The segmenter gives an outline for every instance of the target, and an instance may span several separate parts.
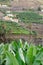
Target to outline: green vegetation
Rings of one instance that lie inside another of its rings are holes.
[[[10,0],[0,0],[0,4],[5,4],[9,5]]]
[[[2,44],[4,43],[0,44],[0,65],[43,65],[43,46],[39,45],[40,46],[36,46],[32,44],[29,45],[26,41],[24,44],[20,38],[19,42],[17,39],[17,41],[13,41],[9,44]]]
[[[5,2],[3,3],[8,2],[11,0],[0,0],[0,2]]]
[[[17,34],[26,34],[33,35],[37,35],[37,32],[35,31],[28,30],[24,28],[17,23],[9,21],[0,21],[0,34],[7,34],[5,33],[10,34],[8,33]]]
[[[4,27],[5,32],[6,30],[6,33],[14,33],[17,34],[15,33],[20,34],[29,34],[29,31],[22,27],[18,24],[14,22],[8,21],[0,21],[0,26],[0,27]],[[1,28],[0,28],[0,30],[1,29],[3,29],[3,28],[2,28]]]
[[[8,0],[0,0],[1,1],[10,1]]]
[[[29,12],[31,11],[27,12],[18,12],[17,15],[17,19],[18,17],[21,21],[22,22],[27,23],[31,22],[32,23],[43,23],[43,17],[37,13],[33,12]],[[13,13],[16,14],[16,13],[17,12]]]

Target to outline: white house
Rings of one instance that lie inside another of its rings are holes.
[[[6,16],[2,18],[4,19],[2,20],[10,21],[18,23],[20,21],[18,19],[14,19],[8,16]]]
[[[10,21],[18,23],[20,21],[18,19],[14,19],[10,18]]]
[[[5,8],[9,7],[7,5],[2,5],[1,7]]]
[[[7,14],[7,16],[11,17],[15,17],[14,16],[13,14]]]
[[[6,21],[10,20],[10,17],[6,16],[2,18],[4,19],[2,20],[6,20]]]
[[[18,23],[20,21],[18,19],[14,19],[14,22]]]
[[[12,12],[10,11],[6,11],[7,14],[10,14]]]
[[[43,12],[43,9],[40,11]]]
[[[15,21],[11,18],[10,17],[10,21],[14,22]]]

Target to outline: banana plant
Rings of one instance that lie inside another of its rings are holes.
[[[3,43],[0,44],[0,65],[43,65],[43,46],[39,45],[40,46],[35,46],[35,45],[30,43],[29,45],[27,42],[22,42],[21,38],[20,40],[14,41],[13,40],[10,44],[8,43],[5,44]]]

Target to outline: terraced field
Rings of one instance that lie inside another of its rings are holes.
[[[30,11],[26,12],[13,12],[13,14],[17,14],[17,18],[21,20],[21,22],[28,23],[43,23],[43,17],[37,13],[35,12]]]
[[[15,33],[20,34],[29,34],[29,31],[22,27],[16,23],[4,21],[0,21],[0,26],[4,27],[6,31],[6,33],[14,33],[17,34]]]
[[[29,40],[29,38],[26,37],[26,35],[28,35],[28,37],[29,37],[30,34],[30,40],[32,35],[34,36],[35,35],[35,38],[37,37],[37,38],[43,38],[43,29],[42,28],[43,27],[43,16],[39,15],[39,14],[31,11],[28,11],[28,12],[12,12],[13,15],[16,15],[16,17],[19,20],[18,23],[12,22],[11,21],[0,21],[0,28],[1,28],[1,26],[4,27],[4,29],[6,33],[13,34],[13,35],[11,35],[10,37],[8,37],[8,39],[11,37],[13,39],[14,38],[15,39],[15,38],[18,39],[18,38],[22,38],[26,40],[26,39]],[[37,34],[38,36],[36,36]],[[3,30],[3,29],[0,29]],[[14,37],[13,36],[14,35]],[[9,35],[8,35],[9,36]],[[17,36],[18,35],[18,36]],[[11,36],[12,36],[12,37]]]

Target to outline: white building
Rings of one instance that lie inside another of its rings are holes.
[[[18,19],[14,19],[14,22],[18,23],[20,21]]]
[[[4,19],[2,20],[10,21],[18,23],[20,21],[18,19],[14,19],[8,16],[6,16],[2,18]]]
[[[6,21],[10,20],[10,17],[6,16],[2,18],[4,19],[2,20],[6,20]]]
[[[7,14],[7,16],[11,17],[15,17],[14,16],[13,14]]]
[[[43,12],[43,9],[40,11]]]
[[[10,14],[12,12],[10,11],[6,11],[7,14]]]
[[[9,7],[6,5],[1,5],[1,7],[5,8]]]

